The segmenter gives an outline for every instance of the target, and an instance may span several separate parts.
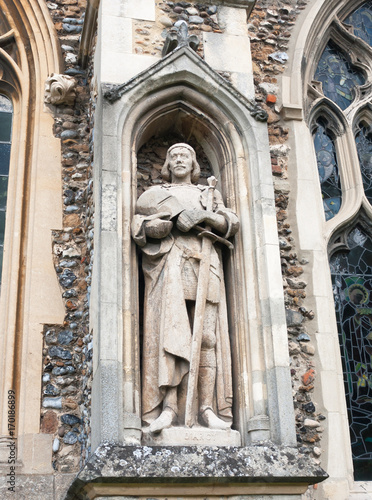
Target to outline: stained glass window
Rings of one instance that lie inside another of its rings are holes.
[[[370,480],[372,468],[372,240],[361,227],[356,227],[349,234],[347,243],[350,250],[337,253],[331,258],[330,263],[343,368],[345,390],[347,402],[350,433],[354,466],[354,480]]]
[[[11,137],[13,110],[12,105],[9,99],[3,95],[0,94],[0,284],[1,282],[1,277],[3,256],[5,225],[6,211],[7,193],[10,157]]]
[[[332,139],[326,130],[326,123],[320,118],[317,123],[318,126],[314,135],[314,145],[316,153],[319,177],[321,185],[324,209],[326,220],[333,218],[340,210],[342,198],[341,193],[340,180],[338,170],[337,160],[334,143]]]
[[[360,38],[370,45],[372,46],[372,1],[366,2],[344,20],[345,23],[353,26],[354,35]]]
[[[335,103],[344,111],[350,105],[354,98],[352,89],[357,85],[362,85],[366,82],[363,74],[354,67],[332,41],[329,41],[320,59],[315,75],[315,80],[322,82],[323,94]]]
[[[361,125],[358,132],[355,137],[360,167],[362,175],[364,189],[366,196],[371,204],[372,202],[372,134],[370,130],[365,126]]]

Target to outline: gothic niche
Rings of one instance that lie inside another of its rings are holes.
[[[137,157],[137,201],[132,224],[132,236],[139,250],[140,322],[142,377],[142,426],[144,444],[199,444],[240,445],[240,433],[231,429],[233,420],[232,415],[233,391],[231,357],[223,263],[233,246],[234,236],[240,229],[237,215],[225,206],[207,157],[196,141],[168,134],[164,137],[150,139],[139,151]]]

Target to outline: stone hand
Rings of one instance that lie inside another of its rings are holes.
[[[211,226],[219,232],[225,233],[227,229],[227,223],[225,218],[221,215],[210,211],[202,210],[184,210],[178,217],[177,224],[177,228],[182,231],[185,232],[189,231],[191,228],[203,222]]]
[[[164,238],[169,235],[172,229],[173,225],[172,221],[164,220],[158,218],[153,220],[145,222],[145,232],[147,237],[158,239]]]
[[[203,222],[206,218],[207,211],[203,210],[199,210],[195,209],[196,210],[185,210],[179,214],[177,221],[177,227],[180,231],[187,232],[192,228],[197,225]]]

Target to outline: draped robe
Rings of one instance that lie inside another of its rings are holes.
[[[179,231],[175,224],[176,217],[184,210],[205,209],[206,205],[207,190],[206,186],[187,184],[165,184],[160,186],[154,186],[141,195],[137,202],[136,211],[132,224],[132,233],[134,241],[140,246],[143,253],[142,263],[145,281],[143,347],[142,364],[142,417],[144,422],[151,423],[161,412],[162,404],[167,388],[178,386],[189,370],[191,351],[192,331],[185,300],[195,300],[202,239],[197,237],[197,231],[193,229],[186,233]],[[216,338],[216,360],[217,366],[215,390],[215,410],[219,417],[230,422],[232,418],[232,385],[231,360],[223,270],[220,250],[216,244],[212,246],[207,301],[217,305]],[[169,235],[159,240],[146,237],[145,230],[145,222],[158,218],[173,220],[173,228]],[[220,192],[215,191],[213,211],[225,217],[228,227],[225,237],[232,236],[238,229],[239,223],[236,215],[224,206]]]

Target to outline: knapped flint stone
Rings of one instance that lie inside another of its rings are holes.
[[[80,70],[75,68],[69,68],[69,69],[65,71],[65,74],[70,76],[85,75],[85,71],[84,70]]]
[[[59,449],[60,443],[58,438],[56,437],[53,442],[52,448],[53,452],[55,452],[56,453]]]
[[[82,30],[82,26],[64,23],[62,26],[63,30],[67,32],[68,33],[80,33]]]
[[[303,404],[302,407],[307,413],[314,413],[316,410],[314,403],[310,402],[309,403]]]
[[[62,294],[63,299],[64,298],[69,298],[76,297],[77,295],[77,293],[75,289],[71,289],[66,291]]]
[[[75,274],[71,271],[67,269],[65,269],[59,278],[59,281],[61,285],[65,288],[70,288],[76,280],[77,278]]]
[[[69,432],[63,437],[63,441],[66,445],[67,444],[71,445],[76,443],[78,439],[76,434],[73,432]]]
[[[287,326],[297,326],[302,324],[304,318],[300,312],[289,309],[286,309],[286,318]]]
[[[288,61],[289,57],[287,53],[285,52],[276,52],[269,55],[268,58],[273,60],[282,64],[284,64]]]
[[[304,333],[302,333],[295,339],[298,341],[305,341],[307,342],[311,340],[308,334]]]
[[[61,139],[73,139],[77,137],[78,136],[78,132],[75,130],[64,130],[61,134]]]
[[[217,11],[217,7],[216,5],[212,5],[208,7],[207,12],[210,15],[214,15]]]
[[[60,390],[52,384],[47,384],[44,390],[44,394],[50,396],[57,396],[60,392]]]
[[[50,408],[61,409],[62,407],[62,398],[60,397],[57,397],[53,398],[44,398],[43,401],[42,406],[45,408]]]
[[[69,345],[72,341],[74,337],[73,334],[74,333],[70,330],[63,330],[58,336],[58,343],[64,345]]]
[[[193,15],[189,17],[189,22],[193,24],[202,24],[204,21],[202,17],[198,16],[195,16]]]
[[[70,352],[57,346],[52,346],[54,347],[49,348],[49,356],[53,358],[53,357],[57,357],[61,359],[67,360],[71,360],[72,358],[72,356]]]
[[[72,426],[76,424],[80,424],[81,423],[81,419],[78,417],[72,414],[64,414],[63,416],[62,414],[61,421],[65,424],[70,425]]]

